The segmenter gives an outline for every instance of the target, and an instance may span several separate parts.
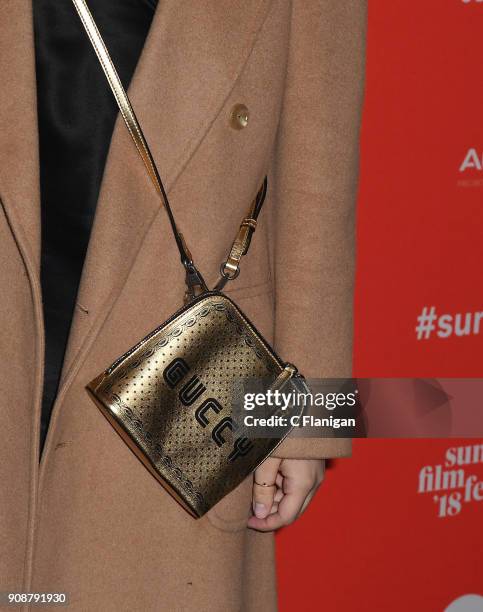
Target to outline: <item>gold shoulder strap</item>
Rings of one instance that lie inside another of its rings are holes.
[[[116,101],[123,119],[150,178],[167,212],[174,237],[181,257],[181,261],[186,270],[187,298],[195,297],[196,288],[206,291],[207,287],[201,275],[194,265],[191,254],[181,233],[177,227],[166,192],[144,135],[135,114],[131,104],[95,22],[85,0],[72,0],[82,23],[100,63]],[[221,278],[214,289],[221,289],[227,281],[236,278],[239,273],[239,262],[242,256],[247,252],[253,232],[256,226],[257,218],[266,195],[267,181],[266,176],[263,185],[252,203],[248,217],[243,220],[231,249],[227,261],[221,265]]]

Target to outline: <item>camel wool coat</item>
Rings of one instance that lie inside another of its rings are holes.
[[[276,610],[274,536],[246,529],[251,499],[251,477],[199,520],[192,519],[162,488],[127,447],[88,396],[84,385],[181,305],[185,279],[164,212],[121,119],[117,119],[104,174],[58,392],[42,459],[38,462],[44,340],[40,280],[40,203],[35,71],[31,0],[3,0],[0,15],[0,383],[1,387],[0,504],[0,591],[66,592],[72,611]],[[355,249],[355,206],[359,167],[359,134],[363,101],[366,24],[366,0],[161,0],[128,92],[168,190],[177,221],[208,284],[212,286],[240,222],[266,173],[270,189],[239,278],[226,289],[283,358],[295,363],[307,377],[350,377]],[[274,452],[277,457],[320,458],[350,455],[350,440],[288,439]],[[247,127],[235,129],[233,108],[243,103],[250,111]]]

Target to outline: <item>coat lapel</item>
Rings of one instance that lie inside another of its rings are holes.
[[[0,88],[0,130],[2,146],[2,162],[0,166],[0,196],[18,243],[31,262],[38,276],[40,269],[40,199],[36,94],[35,60],[33,30],[33,21],[31,0],[3,0],[0,15],[0,73],[2,77],[2,84]]]
[[[144,48],[135,71],[128,93],[168,193],[184,169],[222,107],[244,65],[270,7],[271,0],[206,0],[200,3],[189,0],[160,0]],[[63,371],[63,387],[67,387],[75,374],[77,360],[83,360],[124,284],[145,236],[161,205],[144,169],[122,120],[118,117],[112,138],[78,297],[80,308],[76,309]],[[167,233],[165,240],[172,240]]]

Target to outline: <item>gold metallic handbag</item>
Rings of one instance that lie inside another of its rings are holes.
[[[208,290],[176,225],[163,184],[136,117],[94,21],[84,0],[72,0],[100,62],[132,138],[166,210],[186,274],[187,289],[184,306],[130,349],[86,386],[97,405],[124,440],[154,476],[193,516],[200,517],[235,487],[274,451],[291,429],[287,427],[280,437],[252,439],[239,433],[240,425],[232,411],[235,385],[241,380],[263,379],[266,389],[304,390],[304,380],[293,365],[283,362],[234,302],[221,292],[225,284],[238,276],[240,259],[247,252],[267,190],[266,178],[238,232],[226,261],[221,268],[221,278],[212,292]]]

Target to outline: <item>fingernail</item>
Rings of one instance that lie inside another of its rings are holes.
[[[266,513],[266,509],[264,504],[259,503],[255,503],[254,513],[257,518],[264,518]]]

